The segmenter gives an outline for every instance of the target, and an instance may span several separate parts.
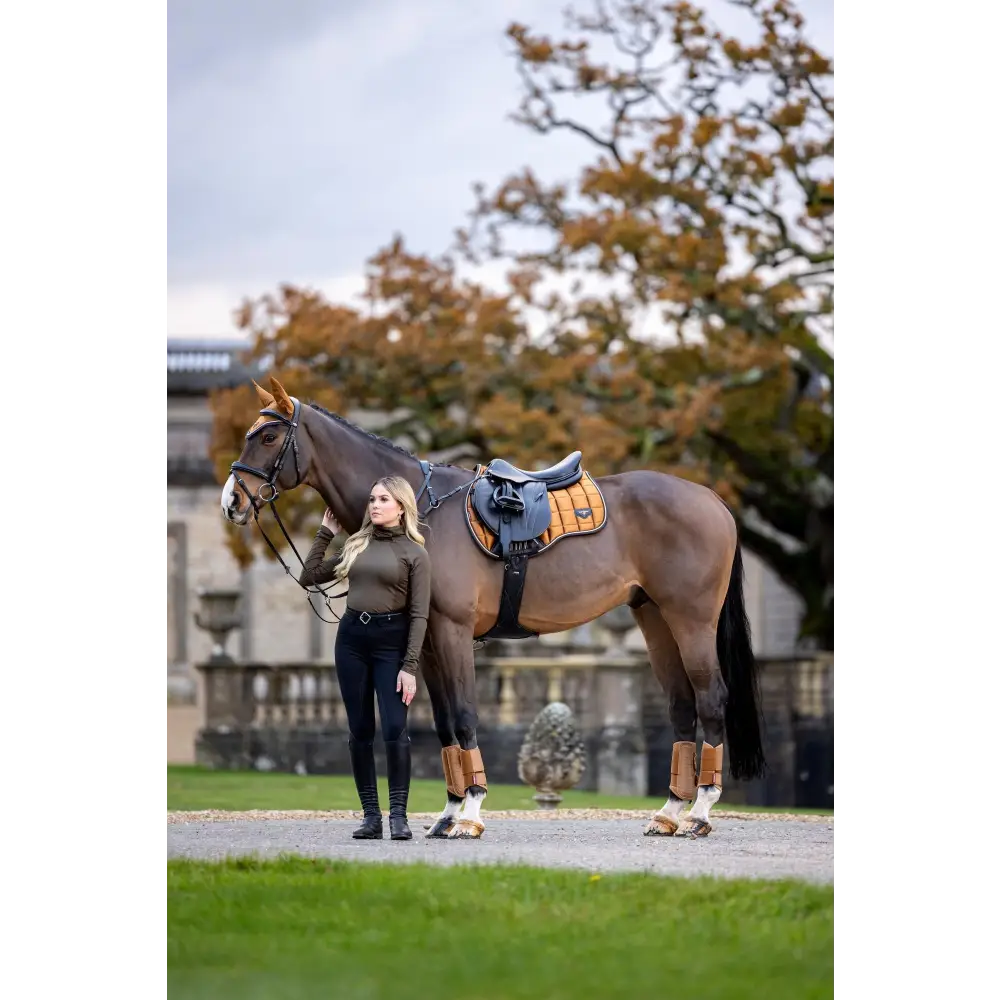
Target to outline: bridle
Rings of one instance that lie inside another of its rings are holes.
[[[259,516],[264,504],[269,506],[282,534],[303,567],[304,563],[274,504],[280,494],[277,483],[290,447],[295,468],[295,487],[300,483],[299,455],[296,437],[301,406],[298,399],[290,397],[294,409],[290,417],[274,409],[266,408],[259,411],[259,415],[273,418],[251,429],[244,435],[247,442],[268,429],[281,425],[286,428],[285,436],[270,472],[234,460],[229,470],[235,481],[248,497],[252,508],[254,521],[274,555],[284,570],[306,593],[309,606],[321,621],[331,624],[341,621],[329,602],[346,596],[346,592],[329,596],[333,586],[326,588],[316,585],[314,589],[302,584],[294,574],[260,524]],[[425,480],[416,495],[418,501],[426,490],[430,502],[424,517],[442,504],[445,500],[469,486],[476,479],[462,484],[441,497],[435,497],[431,482],[433,463],[418,459]],[[311,599],[316,593],[322,596],[335,621],[324,618],[316,609]],[[256,493],[252,492],[241,476],[240,472],[251,474],[263,480]],[[270,494],[264,495],[265,488]]]
[[[332,585],[326,589],[316,584],[314,589],[302,584],[283,559],[279,551],[267,535],[259,521],[259,515],[264,504],[269,506],[282,534],[303,567],[304,563],[274,504],[280,494],[277,483],[288,453],[291,448],[295,470],[295,485],[299,484],[301,477],[296,431],[299,425],[300,401],[292,396],[293,411],[290,417],[276,410],[268,408],[260,410],[259,415],[273,418],[249,430],[245,437],[248,442],[267,429],[282,425],[286,428],[285,436],[270,472],[234,460],[229,470],[235,481],[248,497],[253,511],[254,521],[271,550],[284,570],[306,593],[309,606],[320,620],[332,625],[341,620],[333,609],[330,600],[343,597],[347,593],[331,595]],[[325,619],[316,608],[311,598],[315,594],[321,595],[334,620]],[[255,495],[240,476],[240,472],[251,474],[263,480]],[[264,495],[265,490],[269,490],[269,496]]]
[[[232,463],[230,471],[237,483],[247,495],[254,510],[255,518],[260,508],[257,502],[273,504],[279,494],[277,482],[290,446],[292,450],[295,467],[297,485],[300,478],[298,448],[295,435],[299,420],[300,402],[292,397],[293,411],[291,418],[274,409],[266,408],[259,411],[259,415],[274,418],[251,429],[245,435],[247,443],[268,429],[280,424],[287,428],[285,436],[270,473],[238,461]],[[249,473],[263,480],[255,496],[239,475],[239,472]],[[262,496],[266,487],[272,494],[268,497]]]

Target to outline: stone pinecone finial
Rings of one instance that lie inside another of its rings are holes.
[[[541,808],[554,807],[562,798],[558,791],[570,788],[578,783],[586,768],[586,753],[585,746],[577,731],[571,709],[565,703],[555,702],[546,705],[536,717],[525,737],[518,756],[518,774],[523,782],[536,788],[538,793],[533,797]]]

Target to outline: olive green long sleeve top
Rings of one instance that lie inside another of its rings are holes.
[[[373,614],[406,610],[409,615],[409,635],[401,669],[416,675],[419,655],[426,633],[430,599],[431,567],[430,557],[425,548],[406,536],[402,526],[385,529],[376,527],[369,545],[355,560],[349,574],[348,607],[359,612],[366,611]],[[335,543],[337,553],[329,559],[324,558],[334,536],[328,528],[321,526],[305,559],[299,583],[308,586],[330,582],[341,559],[340,551],[347,536]]]

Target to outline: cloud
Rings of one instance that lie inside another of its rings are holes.
[[[361,7],[349,22],[327,22],[316,35],[263,52],[253,47],[230,55],[210,76],[204,69],[186,86],[181,73],[172,91],[169,112],[169,265],[171,282],[239,277],[273,282],[304,270],[337,272],[361,265],[365,256],[399,230],[428,247],[446,244],[471,200],[469,185],[486,171],[494,174],[499,139],[506,132],[512,142],[518,130],[503,118],[514,103],[516,80],[502,53],[502,17],[446,0],[400,1]]]
[[[193,282],[168,287],[168,339],[200,339],[243,338],[243,334],[235,327],[231,314],[241,298],[239,291],[220,283],[201,283]]]
[[[268,0],[171,0],[169,7],[168,214],[168,331],[170,336],[221,336],[232,330],[231,313],[244,297],[262,294],[285,282],[355,289],[366,258],[399,232],[414,251],[436,253],[446,249],[472,203],[471,184],[478,179],[491,184],[528,163],[544,178],[573,177],[587,152],[578,136],[538,136],[507,119],[519,100],[519,84],[502,30],[515,19],[546,31],[559,32],[562,5],[545,0],[509,0],[502,5],[470,4],[465,0],[377,0],[355,5],[306,0],[281,6]],[[826,10],[830,0],[809,0],[804,7]]]
[[[245,339],[246,334],[235,325],[232,315],[243,299],[272,289],[260,289],[248,294],[240,285],[221,282],[197,282],[176,285],[168,289],[168,337],[172,339]],[[360,298],[365,288],[364,274],[360,271],[301,283],[321,292],[331,302],[351,306],[364,313],[365,304]]]

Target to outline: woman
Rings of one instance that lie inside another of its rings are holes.
[[[418,524],[416,501],[411,485],[402,477],[390,476],[373,484],[361,529],[347,539],[339,556],[324,560],[328,546],[341,527],[328,507],[299,579],[304,586],[341,581],[350,573],[348,606],[338,628],[335,647],[337,674],[348,718],[350,752],[355,782],[364,813],[363,823],[353,834],[354,839],[381,839],[383,835],[381,811],[378,796],[373,745],[375,730],[373,696],[377,696],[387,760],[390,810],[389,822],[391,839],[411,839],[406,813],[411,767],[411,747],[406,727],[407,709],[415,694],[418,658],[426,630],[430,598],[431,565]]]

